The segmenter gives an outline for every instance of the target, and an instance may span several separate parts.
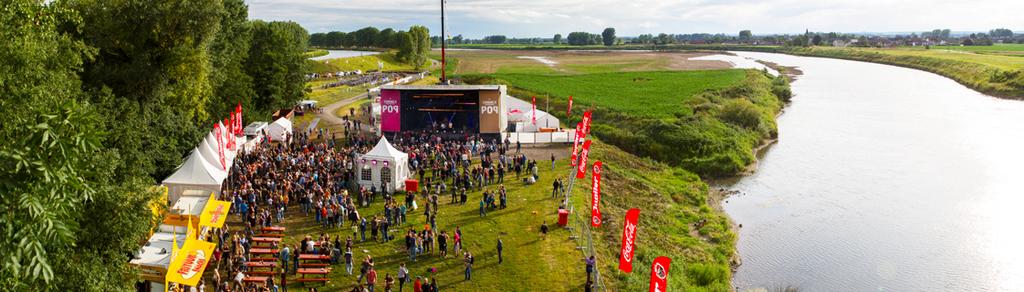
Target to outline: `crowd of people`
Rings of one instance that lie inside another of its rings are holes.
[[[395,273],[385,272],[381,279],[371,255],[356,256],[353,251],[366,242],[390,242],[404,235],[402,246],[411,263],[423,258],[460,259],[464,265],[465,280],[471,280],[475,256],[462,245],[466,235],[458,225],[449,231],[437,225],[442,196],[451,196],[447,204],[460,206],[468,202],[470,192],[479,191],[479,216],[508,207],[509,199],[505,178],[513,174],[524,183],[534,183],[539,179],[537,162],[518,152],[511,152],[511,143],[469,135],[454,139],[438,131],[404,132],[389,139],[395,147],[409,155],[409,168],[422,185],[419,191],[398,193],[395,186],[384,184],[361,187],[357,181],[360,168],[356,161],[359,154],[367,152],[380,139],[347,127],[342,141],[329,131],[318,133],[317,137],[330,139],[312,139],[305,133],[296,133],[288,143],[266,144],[248,153],[240,153],[223,188],[222,198],[233,202],[231,213],[240,219],[232,228],[219,229],[211,235],[218,246],[213,259],[213,291],[280,291],[287,286],[287,275],[295,275],[299,268],[299,254],[327,255],[332,265],[344,266],[345,274],[357,275],[353,291],[390,291],[410,285],[414,291],[437,291],[436,267],[421,274],[410,272],[403,262]],[[299,216],[317,223],[319,236],[312,235],[271,246],[278,252],[280,278],[268,277],[266,283],[243,283],[249,270],[245,263],[251,259],[252,242],[261,227],[283,225],[288,216]],[[372,204],[383,208],[373,214],[364,214]],[[501,263],[502,241],[498,239],[496,249]],[[415,216],[423,225],[410,224],[410,218]],[[404,230],[397,235],[393,230]]]

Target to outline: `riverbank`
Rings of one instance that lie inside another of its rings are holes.
[[[609,286],[621,290],[631,290],[646,284],[650,260],[659,255],[670,255],[681,268],[672,270],[669,286],[674,290],[730,291],[732,270],[739,262],[735,249],[736,233],[731,221],[720,208],[722,196],[711,191],[701,177],[729,176],[738,174],[755,161],[755,149],[776,137],[775,118],[784,104],[783,99],[774,94],[776,88],[784,88],[788,93],[788,83],[784,77],[775,78],[756,70],[707,70],[701,71],[613,72],[562,75],[507,73],[460,75],[467,83],[497,83],[510,85],[509,94],[523,98],[536,95],[553,109],[566,108],[569,94],[574,95],[574,109],[571,116],[560,110],[550,111],[563,121],[563,126],[574,124],[586,108],[593,109],[593,146],[590,159],[603,161],[607,195],[601,201],[606,224],[614,227],[627,209],[641,208],[641,234],[638,238],[638,270],[631,274],[617,273],[614,261],[602,261],[601,270]],[[595,237],[599,258],[614,259],[619,247],[620,235],[617,228],[598,228]],[[576,204],[587,205],[589,201],[588,187],[574,188]]]

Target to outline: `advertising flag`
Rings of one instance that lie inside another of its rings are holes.
[[[660,256],[655,258],[652,264],[651,271],[651,275],[649,292],[665,292],[667,284],[667,277],[670,269],[671,259],[664,256]]]
[[[577,172],[576,179],[583,179],[585,176],[587,165],[587,161],[589,152],[589,148],[591,144],[591,140],[587,140],[583,145],[582,149],[580,153],[580,161],[577,167]]]
[[[226,165],[222,142],[223,141],[222,136],[222,134],[220,130],[220,125],[215,123],[213,132],[214,132],[217,145],[217,148],[220,160],[221,165],[224,170],[226,170]]]
[[[634,208],[627,211],[624,221],[624,227],[622,237],[622,243],[620,253],[620,258],[619,269],[627,273],[631,273],[633,268],[632,263],[634,259],[635,245],[635,240],[638,223],[638,218],[640,210],[636,208]]]
[[[600,198],[600,188],[602,161],[596,161],[593,166],[592,173],[592,204],[591,208],[592,212],[592,226],[597,227],[601,226],[601,215],[599,206]]]
[[[581,129],[581,124],[577,122],[574,138],[574,142],[572,150],[571,159],[571,166],[576,166],[577,161],[577,156],[579,148],[580,133]]]
[[[240,135],[244,133],[242,132],[243,122],[243,111],[240,102],[236,107],[237,122],[239,126],[237,130],[236,135]]]
[[[583,124],[582,131],[583,129],[582,136],[580,137],[584,138],[588,135],[591,129],[592,113],[593,112],[588,110],[584,113],[583,118],[581,122]]]
[[[532,96],[532,103],[531,101],[532,107],[532,124],[536,125],[536,97],[534,96]]]
[[[197,286],[211,257],[215,244],[199,240],[188,238],[185,242],[183,246],[174,256],[168,268],[166,278],[168,282],[183,284],[189,286]]]
[[[216,200],[214,195],[211,192],[211,196],[199,217],[199,226],[204,226],[217,228],[221,228],[224,224],[231,206],[231,202],[227,201]]]
[[[567,115],[567,117],[569,117],[571,116],[571,112],[573,103],[573,97],[570,95],[568,98]]]

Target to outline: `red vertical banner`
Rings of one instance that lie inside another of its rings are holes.
[[[577,156],[579,149],[580,134],[581,128],[581,124],[577,122],[574,138],[574,142],[572,150],[571,159],[571,164],[572,166],[576,166],[577,162]]]
[[[242,130],[243,124],[244,126],[243,119],[243,111],[242,107],[240,103],[236,106],[237,118],[237,122],[239,126],[236,135],[240,135],[243,134]]]
[[[582,179],[585,177],[587,165],[587,161],[589,152],[589,148],[591,144],[591,140],[587,140],[583,145],[582,149],[580,153],[580,160],[577,166],[577,172],[576,179]]]
[[[665,292],[667,287],[667,279],[671,263],[671,259],[664,256],[660,256],[655,258],[652,264],[651,271],[650,285],[649,292]]]
[[[571,112],[573,103],[573,97],[570,95],[568,98],[567,115],[565,116],[569,117],[571,116]]]
[[[636,208],[632,208],[626,213],[624,221],[624,227],[622,237],[622,243],[620,253],[620,258],[619,269],[627,273],[632,273],[632,263],[634,259],[635,245],[635,240],[638,223],[638,218],[640,210]]]
[[[599,204],[600,200],[600,185],[601,181],[602,161],[596,161],[593,166],[592,173],[592,204],[591,208],[592,214],[592,226],[597,227],[601,226],[601,216]]]
[[[532,107],[532,124],[536,125],[536,97],[534,96],[532,96],[532,103],[531,101]]]
[[[589,133],[591,129],[592,113],[592,111],[586,111],[583,116],[581,123],[583,124],[582,128],[583,132],[582,137],[586,137]]]
[[[224,123],[226,128],[224,132],[227,134],[225,137],[226,144],[225,147],[230,150],[234,150],[234,123],[231,119],[225,118]]]
[[[215,124],[214,131],[217,144],[217,148],[222,169],[226,170],[226,163],[224,153],[222,134],[220,124]]]

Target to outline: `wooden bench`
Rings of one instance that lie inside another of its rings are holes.
[[[329,266],[329,264],[323,263],[300,263],[299,266],[304,268],[309,267],[313,268],[314,267],[324,268]]]
[[[279,274],[277,272],[267,271],[251,271],[247,273],[251,275],[266,276],[274,276]]]
[[[257,258],[252,258],[248,260],[251,262],[275,262],[280,261],[276,258],[272,257],[261,257]]]
[[[257,235],[259,237],[284,237],[284,234],[270,233],[262,233]]]

